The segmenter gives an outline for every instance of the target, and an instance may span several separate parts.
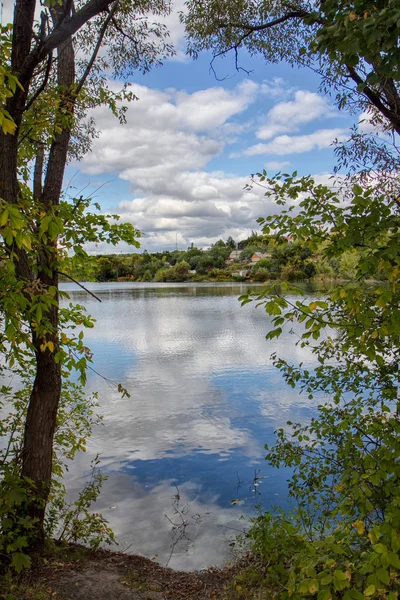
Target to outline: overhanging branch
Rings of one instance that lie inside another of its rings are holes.
[[[75,92],[76,97],[78,95],[86,81],[89,74],[97,57],[98,53],[100,49],[107,29],[109,24],[113,18],[119,4],[119,0],[115,0],[115,1],[106,19],[103,24],[101,29],[99,35],[95,48],[83,74],[80,80],[77,85]]]
[[[239,37],[238,41],[233,44],[229,47],[214,55],[209,66],[216,77],[215,70],[213,64],[217,57],[224,56],[231,51],[235,51],[235,65],[237,70],[242,70],[248,74],[251,72],[238,65],[238,50],[244,41],[255,33],[267,30],[286,22],[297,19],[303,19],[311,14],[301,9],[296,9],[282,16],[259,25],[253,25],[245,23],[220,22],[217,24],[219,29],[225,29],[232,28],[246,31]],[[315,21],[321,23],[322,25],[322,21]]]

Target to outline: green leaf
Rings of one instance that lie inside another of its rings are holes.
[[[377,569],[376,574],[380,581],[382,581],[384,584],[389,585],[390,581],[390,577],[388,571],[382,567],[381,567]]]
[[[372,546],[373,550],[377,553],[382,554],[385,552],[387,552],[387,548],[384,544],[380,543],[379,543]]]
[[[29,556],[23,553],[19,552],[15,552],[14,554],[13,552],[11,564],[14,569],[15,569],[17,573],[19,573],[25,568],[29,568],[31,564],[31,560]]]
[[[397,569],[400,570],[400,559],[397,553],[392,552],[388,552],[388,558],[391,565]]]

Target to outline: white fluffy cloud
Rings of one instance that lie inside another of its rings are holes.
[[[106,109],[96,109],[94,115],[98,126],[102,133],[93,145],[93,150],[83,161],[83,172],[96,176],[116,172],[119,177],[132,185],[133,198],[122,201],[117,208],[123,219],[131,222],[146,234],[142,244],[147,248],[175,246],[177,233],[179,244],[184,246],[192,242],[207,246],[221,237],[242,237],[250,233],[257,217],[264,213],[264,201],[262,191],[247,192],[243,190],[249,178],[226,174],[218,171],[205,172],[206,165],[221,152],[231,135],[242,130],[244,125],[235,121],[235,116],[245,111],[261,91],[258,84],[247,80],[231,91],[218,87],[202,90],[191,94],[175,90],[160,91],[141,86],[132,86],[139,99],[128,110],[128,123],[123,127],[112,121]],[[97,251],[105,250],[100,246]]]
[[[284,98],[293,98],[293,92],[280,78],[259,84],[249,80],[241,83],[231,90],[218,86],[190,93],[176,89],[159,90],[133,84],[132,89],[139,99],[129,107],[126,125],[122,127],[111,119],[107,108],[96,109],[93,115],[102,134],[93,142],[93,150],[84,160],[81,168],[85,174],[100,176],[117,173],[117,177],[131,184],[132,194],[121,201],[116,209],[124,220],[131,222],[145,234],[141,245],[149,250],[179,246],[185,248],[192,242],[200,246],[208,246],[221,237],[225,239],[231,235],[235,239],[246,237],[256,225],[256,219],[275,210],[273,202],[265,197],[261,188],[244,191],[248,177],[209,169],[209,163],[223,153],[225,147],[233,141],[240,141],[240,134],[254,135],[254,122],[247,127],[245,111],[259,99],[277,103],[269,112],[263,127],[274,126],[294,131],[301,125],[328,113],[331,109],[322,98],[310,92],[296,92],[292,101],[278,102]],[[283,155],[330,147],[334,139],[343,136],[343,129],[321,129],[309,135],[279,135],[267,142],[252,146],[242,153],[249,156],[265,153],[270,159],[266,164],[268,169],[279,170],[289,165],[288,161],[278,159]],[[258,138],[266,135],[261,128],[255,132]],[[93,249],[103,253],[106,249],[101,246]]]
[[[274,170],[281,170],[290,165],[291,163],[288,161],[268,161],[265,165],[267,169]]]
[[[248,177],[227,177],[224,173],[186,172],[176,177],[172,184],[177,187],[175,195],[171,186],[164,194],[150,189],[145,197],[121,202],[118,207],[123,219],[133,223],[149,236],[150,247],[155,243],[167,246],[175,245],[178,232],[178,242],[181,246],[193,242],[202,246],[208,246],[221,237],[225,239],[230,235],[237,239],[249,234],[259,216],[272,210],[272,202],[268,206],[263,196],[262,190],[244,191],[244,187],[248,182]],[[148,248],[146,237],[144,241]]]
[[[180,118],[191,129],[195,131],[208,131],[213,130],[226,122],[229,117],[242,112],[254,101],[259,88],[257,84],[251,81],[245,81],[239,85],[233,93],[219,87],[201,90],[192,94],[184,92],[178,92],[176,98],[176,108]]]
[[[347,130],[339,128],[327,129],[318,130],[310,134],[295,136],[283,135],[275,137],[272,141],[266,144],[257,144],[245,150],[244,155],[251,156],[263,154],[270,155],[286,155],[307,152],[311,150],[328,148],[333,143],[335,139],[340,140],[344,140],[348,137]]]
[[[129,107],[128,122],[122,129],[117,122],[110,121],[109,109],[103,108],[94,110],[96,122],[103,134],[94,143],[92,153],[85,158],[84,165],[86,173],[95,174],[117,171],[121,178],[129,180],[140,188],[157,185],[161,180],[163,190],[173,176],[183,172],[202,168],[223,149],[220,128],[224,128],[229,118],[245,110],[254,99],[257,91],[257,85],[251,82],[246,82],[237,87],[233,92],[216,87],[189,94],[175,90],[161,91],[137,85],[132,87],[139,100]],[[234,131],[235,127],[231,125],[230,131]]]
[[[266,120],[256,133],[259,139],[266,140],[271,138],[278,134],[299,131],[301,125],[308,123],[321,118],[328,118],[333,116],[337,116],[337,111],[328,103],[326,99],[319,95],[309,91],[299,90],[295,92],[294,100],[278,103],[268,112]]]

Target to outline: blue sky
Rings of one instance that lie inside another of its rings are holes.
[[[249,175],[265,168],[272,174],[280,169],[315,175],[328,182],[335,162],[331,145],[335,138],[346,139],[350,128],[359,116],[340,112],[334,107],[332,99],[318,92],[319,78],[308,69],[294,69],[284,64],[267,64],[259,57],[241,56],[241,64],[252,73],[236,72],[233,55],[215,63],[215,68],[220,82],[210,70],[210,55],[203,55],[195,62],[185,56],[184,32],[176,12],[184,7],[184,0],[175,0],[176,10],[166,21],[171,31],[171,39],[177,50],[177,56],[145,76],[138,74],[130,80],[132,91],[140,98],[129,106],[126,125],[120,125],[106,108],[95,109],[92,114],[101,133],[94,141],[92,150],[82,161],[68,165],[65,180],[67,193],[73,195],[93,195],[105,211],[111,210],[143,231],[142,249],[153,250],[174,249],[177,241],[179,249],[185,249],[192,243],[204,248],[231,235],[238,241],[258,227],[256,219],[275,210],[272,201],[264,198],[260,190],[244,191]],[[94,252],[116,251],[101,244],[89,248]],[[13,2],[9,0],[5,5],[5,17]],[[117,251],[131,251],[126,245],[122,244]],[[112,82],[117,90],[122,82]]]

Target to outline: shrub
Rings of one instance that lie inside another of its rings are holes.
[[[269,270],[264,268],[261,268],[256,270],[256,271],[252,273],[252,278],[254,281],[261,282],[266,281],[270,278],[270,274]]]

